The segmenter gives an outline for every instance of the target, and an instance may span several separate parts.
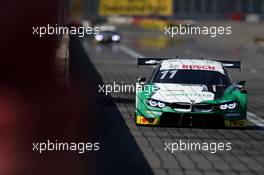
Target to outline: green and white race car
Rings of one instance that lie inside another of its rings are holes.
[[[145,78],[138,78],[138,81],[136,85],[135,123],[138,125],[163,125],[186,126],[202,127],[207,126],[234,127],[245,128],[247,125],[247,91],[244,89],[245,81],[239,81],[235,86],[232,82],[225,68],[234,68],[241,69],[241,61],[219,61],[199,59],[185,59],[151,58],[138,58],[138,65],[157,65],[157,66],[149,80]]]

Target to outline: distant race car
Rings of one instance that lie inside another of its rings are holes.
[[[237,85],[233,84],[225,68],[234,68],[241,69],[241,61],[218,61],[198,59],[177,59],[155,58],[138,58],[138,65],[157,65],[157,66],[153,74],[148,81],[144,78],[138,78],[136,95],[135,110],[135,123],[138,125],[172,125],[181,126],[208,127],[212,126],[227,127],[234,127],[245,128],[247,125],[247,92],[244,87],[245,85],[245,81],[239,81]]]
[[[119,43],[121,39],[121,37],[117,31],[116,27],[114,26],[101,26],[100,29],[100,33],[96,34],[94,39],[99,43]]]

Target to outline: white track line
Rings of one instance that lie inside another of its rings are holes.
[[[120,44],[119,46],[119,50],[123,51],[123,52],[132,57],[137,59],[139,57],[145,57],[145,56],[129,48],[125,46]]]
[[[262,118],[258,117],[254,114],[250,112],[247,112],[247,119],[251,122],[258,126],[263,127],[264,127],[264,120]]]
[[[261,118],[256,116],[256,115],[251,112],[247,112],[247,119],[252,123],[258,126],[263,127],[264,127],[264,119]],[[127,48],[129,47],[123,45],[119,45],[119,49],[128,55],[132,57],[137,59],[139,57],[145,57],[145,56],[135,51],[130,48]]]

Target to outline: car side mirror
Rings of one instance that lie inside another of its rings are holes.
[[[246,81],[239,81],[237,82],[238,86],[238,90],[239,88],[242,93],[247,93],[246,89],[245,88]]]
[[[144,77],[138,77],[137,82],[141,85],[145,85],[146,83],[146,78]]]
[[[246,83],[246,81],[238,81],[237,83],[240,87],[244,88]]]

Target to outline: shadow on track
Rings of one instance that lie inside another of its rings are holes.
[[[79,121],[76,130],[80,138],[92,141],[100,142],[100,151],[85,155],[83,158],[83,168],[85,173],[94,174],[115,174],[113,175],[122,174],[130,175],[141,174],[147,175],[152,173],[150,168],[138,146],[125,123],[112,98],[104,95],[98,92],[99,88],[98,86],[103,84],[102,80],[100,76],[89,59],[89,56],[85,52],[79,39],[75,37],[71,37],[70,46],[70,66],[71,84],[79,91],[86,108],[84,113]],[[88,163],[92,163],[92,166],[89,167]]]

